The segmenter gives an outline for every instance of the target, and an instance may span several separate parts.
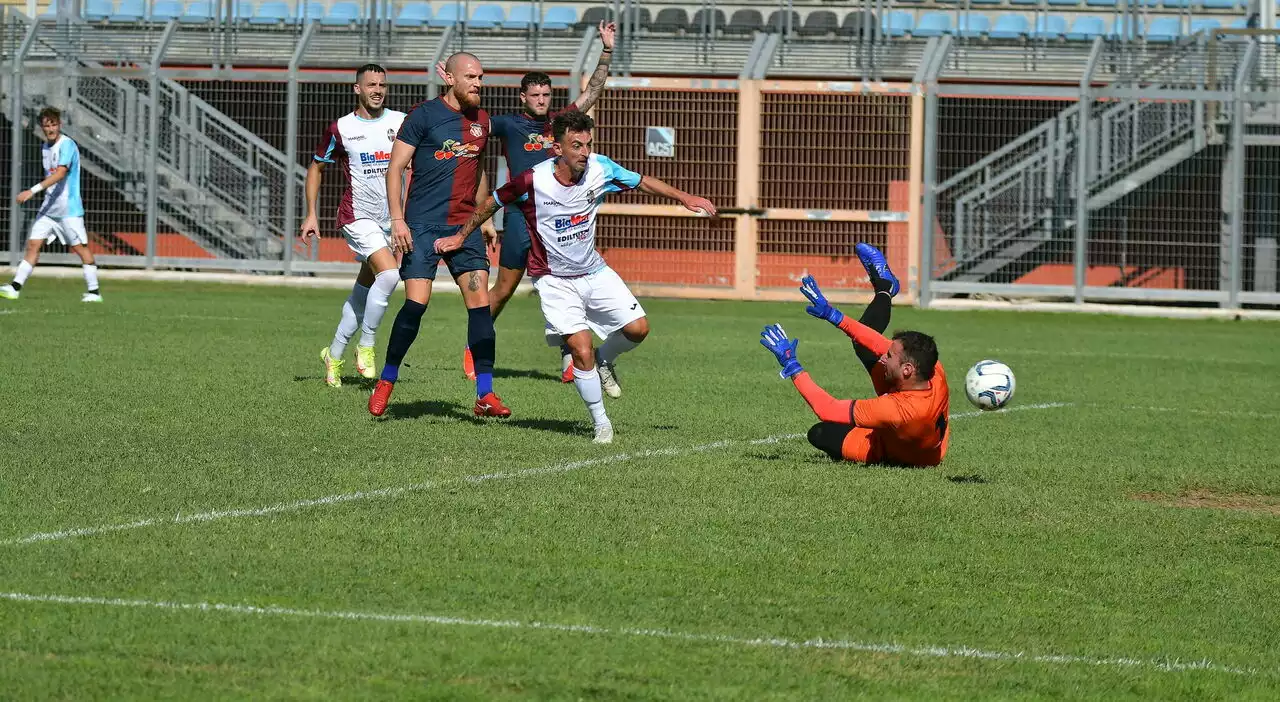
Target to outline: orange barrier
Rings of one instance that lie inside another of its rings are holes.
[[[1186,289],[1186,270],[1179,267],[1158,267],[1145,269],[1133,266],[1088,266],[1085,271],[1085,285],[1092,287],[1115,287],[1174,289]],[[1016,280],[1015,284],[1042,285],[1075,285],[1074,268],[1071,264],[1042,264]]]

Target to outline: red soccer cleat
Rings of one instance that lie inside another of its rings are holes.
[[[391,394],[394,388],[394,383],[384,380],[379,380],[370,398],[368,405],[368,409],[371,414],[376,417],[381,417],[386,411]]]
[[[468,380],[475,381],[476,375],[474,361],[470,347],[465,347],[463,358],[463,371],[465,376]]]
[[[482,397],[477,400],[474,409],[474,414],[478,417],[493,417],[504,418],[512,416],[511,410],[504,405],[501,399],[495,393],[491,392]]]

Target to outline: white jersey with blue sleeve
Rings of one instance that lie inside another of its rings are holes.
[[[76,142],[66,135],[61,135],[52,145],[46,142],[42,146],[42,164],[45,177],[53,174],[59,166],[68,168],[67,175],[45,191],[45,197],[39,211],[39,216],[59,219],[84,216],[84,209],[81,197],[81,167],[79,150]]]
[[[577,277],[591,274],[605,268],[605,262],[595,248],[596,216],[606,194],[634,189],[639,186],[642,176],[624,168],[604,155],[592,154],[580,179],[574,184],[562,184],[555,175],[556,159],[547,160],[518,175],[495,192],[495,197],[501,205],[517,205],[525,216],[531,235],[528,271],[531,276]]]

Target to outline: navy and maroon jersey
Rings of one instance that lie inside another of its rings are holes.
[[[492,117],[492,135],[501,140],[509,174],[511,178],[552,157],[553,138],[552,131],[552,121],[561,114],[577,110],[576,104],[570,103],[567,107],[555,112],[549,113],[545,119],[533,118],[526,112],[496,116]]]
[[[475,108],[459,112],[444,102],[441,97],[417,104],[405,117],[396,139],[416,148],[412,163],[412,173],[405,208],[406,222],[411,225],[452,226],[465,224],[476,209],[476,192],[481,172],[480,157],[490,133],[489,115],[483,109]]]

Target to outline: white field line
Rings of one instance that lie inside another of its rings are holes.
[[[513,471],[473,475],[433,482],[429,481],[408,485],[345,493],[251,508],[207,511],[190,514],[147,518],[128,522],[35,533],[0,541],[0,546],[18,546],[42,542],[59,541],[156,526],[172,526],[239,518],[262,517],[283,513],[361,501],[398,498],[408,494],[430,490],[453,484],[471,484],[563,474],[595,466],[662,457],[670,457],[716,450],[736,445],[763,445],[801,438],[803,434],[787,434],[752,440],[725,440],[688,447],[675,447],[620,454]],[[998,412],[968,412],[951,415],[953,420],[971,418],[986,414],[997,415],[1013,412],[1067,407],[1070,403],[1045,403],[1017,406]]]
[[[632,627],[611,628],[587,624],[567,624],[530,621],[478,619],[424,614],[321,610],[208,602],[191,603],[148,600],[0,592],[0,599],[16,602],[167,610],[172,611],[358,621],[402,623],[514,630],[549,631],[596,636],[651,638],[724,645],[786,649],[842,650],[915,657],[976,659],[992,661],[1144,669],[1168,672],[1203,671],[1241,675],[1259,675],[1258,670],[1222,665],[1208,660],[1188,661],[1164,658],[1105,657],[984,650],[966,646],[922,646],[817,638],[798,640],[776,637],[751,637]]]

